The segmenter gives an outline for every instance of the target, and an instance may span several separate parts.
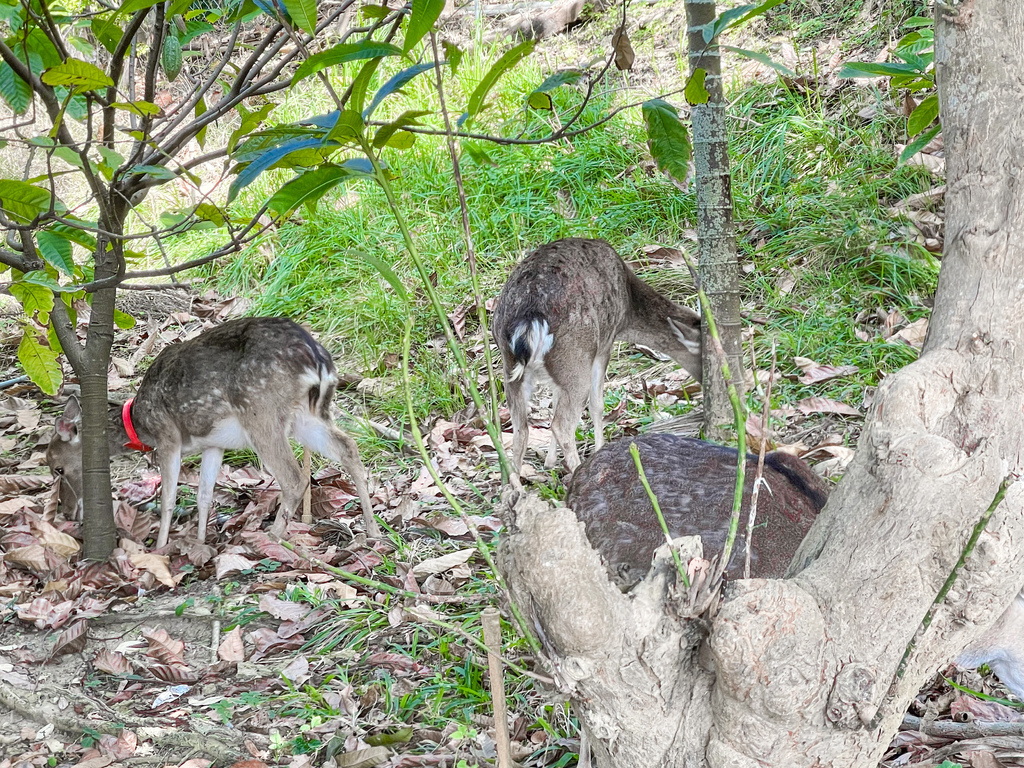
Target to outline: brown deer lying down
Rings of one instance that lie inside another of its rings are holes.
[[[111,454],[156,448],[161,475],[161,521],[156,547],[167,544],[182,456],[202,453],[198,495],[198,540],[204,542],[214,487],[225,449],[252,448],[282,488],[281,506],[271,531],[283,536],[290,517],[301,504],[309,478],[304,476],[289,443],[289,437],[343,466],[352,477],[360,498],[367,535],[378,535],[366,483],[366,475],[355,442],[335,426],[329,413],[338,378],[331,356],[303,327],[286,318],[240,318],[217,326],[188,341],[169,346],[158,355],[143,378],[136,396],[122,407],[111,408],[108,428]],[[47,463],[61,482],[61,502],[66,514],[80,503],[82,488],[82,450],[79,432],[81,409],[77,399],[70,398],[47,452]]]
[[[665,434],[654,434],[610,443],[587,460],[572,476],[565,503],[585,525],[588,538],[606,562],[613,582],[627,590],[647,575],[655,550],[665,539],[649,498],[640,482],[628,445],[637,442],[644,471],[661,508],[672,536],[701,535],[707,555],[722,551],[731,515],[735,478],[736,450],[694,439]],[[825,505],[830,488],[802,460],[777,451],[765,454],[764,486],[760,489],[751,556],[751,575],[756,578],[781,578],[814,519]],[[973,667],[986,663],[1013,693],[1024,700],[1024,591],[982,637],[966,649],[956,661],[962,666]],[[741,523],[726,577],[742,579],[745,554],[745,528],[757,458],[748,454]]]
[[[536,383],[550,384],[554,394],[552,437],[545,465],[548,469],[555,467],[558,446],[562,449],[570,472],[580,465],[574,433],[588,396],[597,449],[603,445],[603,384],[614,342],[619,339],[644,345],[670,356],[699,381],[701,377],[701,341],[699,316],[689,309],[675,304],[635,276],[610,245],[600,240],[564,239],[540,247],[516,267],[503,288],[495,311],[493,332],[503,356],[505,386],[513,427],[513,470],[518,480],[528,441],[530,400]]]
[[[585,461],[572,477],[565,502],[586,525],[587,536],[606,561],[615,584],[627,589],[641,580],[649,569],[655,549],[665,541],[650,499],[640,482],[629,447],[633,441],[638,445],[642,465],[673,537],[701,534],[706,554],[721,552],[729,528],[736,476],[736,449],[669,434],[652,434],[612,442]],[[754,577],[781,578],[798,546],[828,499],[829,487],[803,460],[778,451],[766,453],[762,486],[759,492],[751,557],[751,570]],[[745,527],[758,457],[748,454],[740,527],[726,574],[728,578],[742,578],[745,555]]]

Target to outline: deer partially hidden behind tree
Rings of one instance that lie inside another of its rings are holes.
[[[736,472],[736,449],[668,434],[654,434],[613,442],[595,453],[574,473],[564,502],[585,525],[588,541],[600,554],[614,584],[627,591],[648,574],[655,550],[666,541],[650,498],[642,485],[628,445],[636,442],[644,470],[672,537],[701,535],[706,558],[721,553],[731,518]],[[777,451],[766,454],[751,546],[751,577],[778,578],[797,575],[803,564],[790,562],[829,496],[829,487],[802,459]],[[1020,593],[994,625],[959,655],[957,663],[968,668],[986,664],[1015,695],[1024,699],[1024,592]],[[758,458],[748,455],[739,530],[725,578],[743,578],[746,544],[746,525]]]
[[[281,487],[281,505],[271,531],[282,536],[292,515],[300,506],[309,480],[296,460],[288,438],[337,462],[350,474],[359,496],[367,535],[379,536],[367,488],[366,475],[355,442],[335,425],[329,414],[338,379],[330,353],[303,328],[287,318],[244,318],[225,323],[162,351],[147,371],[133,400],[111,410],[108,428],[111,454],[156,448],[161,475],[161,518],[156,547],[167,544],[182,457],[202,453],[197,501],[199,542],[204,542],[215,483],[226,449],[253,449]],[[46,456],[48,465],[61,482],[60,502],[66,514],[79,505],[83,489],[79,402],[73,397],[59,419]]]
[[[560,446],[570,472],[580,465],[574,432],[588,398],[597,449],[603,445],[603,385],[614,342],[618,339],[646,346],[670,356],[699,381],[701,376],[700,318],[694,311],[674,303],[638,278],[609,244],[601,240],[565,239],[539,247],[514,269],[500,295],[494,317],[494,334],[503,357],[505,387],[513,428],[513,479],[517,483],[528,443],[530,399],[537,383],[549,384],[553,391],[552,437],[544,467],[554,468]]]

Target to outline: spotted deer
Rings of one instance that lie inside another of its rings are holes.
[[[584,525],[591,545],[600,553],[614,584],[627,591],[644,577],[651,568],[653,553],[666,540],[650,499],[640,480],[629,446],[636,442],[645,472],[672,538],[700,534],[707,554],[721,552],[730,521],[736,472],[736,450],[695,439],[666,434],[654,434],[610,443],[583,462],[570,481],[565,501]],[[766,453],[751,549],[751,576],[755,578],[780,578],[785,575],[800,544],[828,498],[830,488],[803,460],[779,451]],[[998,620],[955,659],[960,666],[974,667],[985,663],[1014,694],[1024,700],[1024,591],[1018,595]],[[757,458],[748,454],[740,527],[725,578],[742,578],[744,569],[746,513],[749,509]]]
[[[360,498],[366,533],[379,536],[367,488],[366,475],[355,442],[334,424],[329,413],[338,377],[330,353],[303,328],[288,318],[239,318],[211,329],[190,340],[167,347],[158,355],[144,376],[136,396],[120,407],[111,408],[108,429],[111,454],[155,448],[161,475],[161,516],[157,547],[167,544],[182,458],[194,453],[202,453],[197,501],[199,542],[204,542],[215,483],[226,449],[253,449],[278,482],[282,492],[281,505],[271,531],[282,536],[293,513],[300,506],[309,480],[294,457],[288,438],[339,463],[351,476]],[[79,434],[81,406],[73,396],[58,420],[47,453],[47,463],[61,484],[60,501],[65,510],[80,504],[82,488],[82,448]]]
[[[530,400],[537,383],[549,384],[553,391],[552,438],[544,466],[554,468],[560,446],[570,472],[581,464],[575,442],[575,430],[588,397],[597,449],[603,445],[603,385],[614,343],[618,339],[643,345],[670,356],[699,381],[701,376],[701,341],[699,316],[688,308],[675,304],[637,277],[611,246],[602,240],[566,239],[541,246],[516,266],[501,292],[494,317],[494,334],[503,357],[505,387],[513,428],[513,471],[517,483],[528,441]]]

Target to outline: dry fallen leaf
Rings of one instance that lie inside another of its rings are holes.
[[[798,378],[799,383],[807,385],[818,383],[832,379],[853,374],[859,371],[858,366],[850,365],[839,366],[821,365],[807,358],[801,357],[795,357],[794,362],[802,371],[803,375]]]
[[[891,341],[897,339],[904,342],[917,349],[921,349],[926,337],[928,326],[928,318],[921,318],[894,334],[889,340]]]
[[[443,573],[467,562],[477,550],[468,548],[459,551],[422,561],[413,567],[412,574],[418,578],[430,575]]]
[[[241,626],[237,626],[225,635],[224,639],[218,647],[218,656],[221,660],[231,662],[239,662],[244,661],[245,657],[244,645],[241,632]]]
[[[861,416],[860,411],[853,407],[841,402],[821,397],[806,398],[794,404],[794,408],[802,414],[807,415],[818,413],[832,413],[840,415],[855,416]]]
[[[149,572],[159,581],[166,586],[173,589],[177,584],[169,568],[169,558],[165,555],[158,555],[146,552],[130,554],[129,559],[133,566]]]

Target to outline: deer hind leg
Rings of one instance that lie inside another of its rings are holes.
[[[204,450],[202,456],[198,490],[197,495],[198,519],[198,531],[197,536],[199,543],[204,543],[209,519],[209,514],[213,504],[214,487],[223,462],[224,448],[212,447]]]
[[[598,355],[594,360],[591,366],[591,373],[589,407],[591,417],[593,424],[595,440],[595,449],[600,450],[604,443],[604,421],[603,417],[604,407],[603,389],[610,353],[605,355]]]
[[[156,543],[158,549],[168,544],[169,532],[177,495],[177,486],[180,472],[181,456],[180,444],[176,444],[159,447],[158,460],[161,476],[161,512],[160,525]]]
[[[555,441],[562,450],[567,468],[572,472],[581,464],[576,445],[576,427],[579,423],[588,394],[589,382],[578,377],[569,379],[564,386],[556,386],[556,396],[554,404],[554,413],[551,426],[553,437],[552,449],[548,456],[551,461]]]
[[[301,505],[309,478],[303,476],[301,466],[295,457],[288,439],[288,433],[283,424],[274,422],[271,426],[263,422],[256,428],[250,428],[249,433],[250,441],[265,468],[272,474],[279,484],[282,494],[280,507],[270,532],[280,537],[284,537],[290,518]]]
[[[506,370],[505,381],[505,392],[510,414],[513,431],[513,443],[512,460],[513,484],[518,483],[529,440],[529,411],[532,386],[525,378],[529,373],[524,372],[524,378],[514,381],[510,381]]]
[[[375,538],[380,537],[380,530],[372,511],[372,506],[367,485],[367,473],[361,461],[355,441],[333,424],[303,413],[297,420],[294,431],[294,438],[307,449],[320,453],[343,467],[351,477],[359,495],[363,515],[364,529],[368,537]]]

